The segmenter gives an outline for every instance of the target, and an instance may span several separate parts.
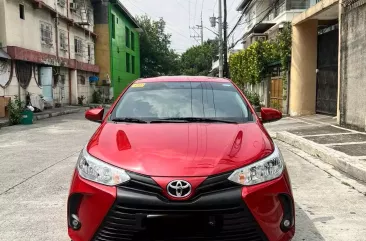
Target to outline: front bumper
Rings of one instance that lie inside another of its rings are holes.
[[[70,214],[76,211],[81,223],[81,228],[77,230],[72,229],[70,223],[68,229],[71,239],[75,241],[98,241],[115,240],[138,241],[172,241],[176,240],[187,241],[201,240],[205,241],[223,241],[227,240],[236,241],[290,241],[295,233],[294,218],[294,209],[290,184],[286,170],[284,175],[273,181],[250,187],[233,187],[217,192],[208,192],[183,202],[168,200],[162,196],[156,195],[150,190],[144,191],[137,191],[130,188],[118,187],[109,187],[97,184],[83,179],[75,172],[70,193],[68,209]],[[284,230],[281,226],[283,219],[288,213],[289,205],[291,210],[291,228]],[[283,196],[287,197],[291,201],[284,206]],[[189,220],[181,224],[179,220]]]

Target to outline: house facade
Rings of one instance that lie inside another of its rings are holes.
[[[94,53],[96,37],[94,30],[93,6],[89,0],[0,0],[0,42],[1,48],[10,58],[0,58],[0,96],[19,96],[24,102],[26,93],[42,95],[49,106],[57,104],[77,104],[80,98],[86,103],[90,102],[93,90],[89,82],[90,77],[96,76],[99,72],[99,68],[95,63],[95,57]]]
[[[92,2],[95,9],[95,16],[96,32],[99,36],[96,46],[96,55],[97,63],[100,67],[100,80],[98,84],[106,86],[109,90],[109,95],[114,98],[117,98],[130,83],[140,77],[140,52],[139,35],[140,29],[136,21],[120,1],[112,0],[93,0]]]
[[[245,27],[243,39],[243,47],[246,48],[256,41],[270,39],[276,36],[276,35],[281,28],[284,22],[291,22],[294,17],[308,8],[315,0],[270,0],[266,1],[254,0],[243,0],[237,8],[237,11],[241,11],[244,15],[243,22],[244,20]]]

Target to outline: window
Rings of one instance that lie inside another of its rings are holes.
[[[82,56],[83,54],[83,41],[81,39],[77,38],[74,39],[75,55]]]
[[[116,15],[112,14],[112,39],[115,39],[115,16]]]
[[[19,4],[19,9],[20,19],[23,19],[24,21],[25,17],[25,9],[23,4]]]
[[[133,32],[131,30],[131,46],[132,50],[135,50],[135,37]]]
[[[41,23],[41,40],[43,45],[52,45],[53,42],[52,37],[52,25],[48,23],[42,22]]]
[[[68,44],[67,41],[66,32],[64,31],[60,31],[60,49],[64,51],[67,51]]]
[[[148,121],[167,118],[187,118],[191,117],[200,118],[210,118],[220,120],[230,121],[242,123],[254,120],[248,108],[248,106],[234,86],[230,83],[210,82],[156,82],[144,83],[143,88],[129,88],[119,101],[112,113],[112,118],[121,118],[130,117],[137,118]]]
[[[135,74],[135,56],[131,56],[132,58],[131,57],[132,67],[132,73]]]
[[[130,72],[130,54],[128,53],[126,53],[126,72]]]
[[[125,29],[125,35],[126,45],[129,49],[130,47],[130,31],[126,26]]]

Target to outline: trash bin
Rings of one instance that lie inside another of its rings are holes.
[[[26,110],[24,111],[23,111],[22,115],[21,124],[26,125],[34,124],[33,123],[33,117],[34,115],[32,111],[30,110]]]

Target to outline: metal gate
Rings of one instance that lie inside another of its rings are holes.
[[[316,112],[324,114],[336,115],[337,111],[338,76],[338,25],[334,25],[320,31],[319,30],[318,41],[318,56],[317,67],[318,71],[317,75],[316,96]]]

